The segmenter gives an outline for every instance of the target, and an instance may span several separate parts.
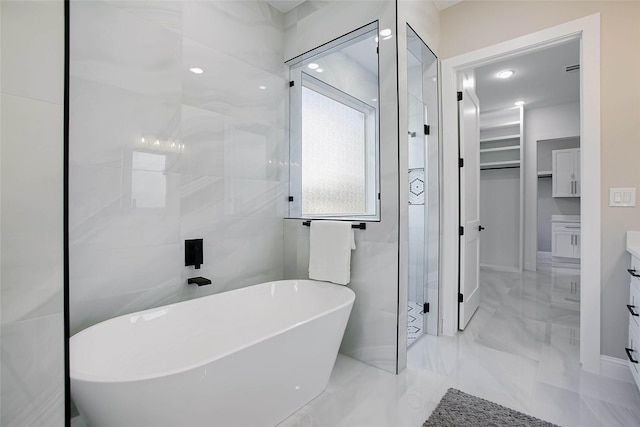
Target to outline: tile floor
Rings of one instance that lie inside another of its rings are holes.
[[[407,341],[407,345],[411,345],[419,338],[423,335],[424,323],[424,316],[423,309],[422,305],[416,302],[410,301],[408,303],[408,308]]]
[[[422,336],[408,350],[408,367],[399,375],[394,375],[339,354],[328,388],[325,392],[280,424],[279,427],[361,427],[420,427],[450,386],[565,427],[577,426],[640,427],[640,394],[635,384],[581,371],[578,364],[579,338],[579,313],[571,298],[558,298],[552,278],[564,275],[563,271],[548,267],[538,272],[512,273],[481,272],[481,305],[466,330],[455,337]]]

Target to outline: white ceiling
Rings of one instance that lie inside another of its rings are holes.
[[[291,10],[299,5],[306,0],[264,0],[278,10],[285,13]]]
[[[481,111],[489,111],[504,108],[513,107],[515,100],[526,100],[525,108],[533,108],[579,100],[579,71],[566,72],[566,67],[579,64],[579,41],[575,40],[539,51],[489,64],[475,69],[475,76],[476,92],[480,101]],[[500,71],[507,69],[514,70],[515,74],[507,79],[500,79],[495,75]]]
[[[441,11],[458,3],[462,1],[463,0],[433,0],[433,1],[437,8]]]

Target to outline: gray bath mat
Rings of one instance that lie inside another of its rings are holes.
[[[554,424],[541,420],[497,404],[465,393],[459,390],[450,388],[443,397],[429,418],[424,422],[423,427],[456,427],[461,426],[472,427],[559,427]]]

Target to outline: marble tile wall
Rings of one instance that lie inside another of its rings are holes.
[[[340,352],[390,372],[396,372],[396,357],[397,343],[402,342],[406,347],[406,301],[400,315],[405,321],[402,331],[398,329],[398,195],[397,92],[395,38],[381,41],[379,59],[380,93],[380,149],[381,221],[368,223],[365,231],[356,230],[356,249],[352,254],[351,282],[348,286],[357,294]],[[380,29],[390,28],[395,35],[395,1],[359,1],[325,2],[307,1],[286,15],[285,28],[285,56],[287,60],[378,19]],[[285,222],[284,233],[284,278],[308,278],[309,228],[302,226],[301,221],[292,219]]]
[[[283,277],[283,226],[287,189],[285,118],[286,75],[283,63],[283,15],[262,1],[110,1],[72,2],[71,11],[70,234],[71,247],[70,286],[70,314],[72,334],[107,318],[138,310]],[[200,270],[184,266],[184,239],[204,238],[204,263]],[[197,275],[212,279],[213,285],[200,288],[186,285],[186,279]],[[192,66],[205,70],[201,75],[189,71]]]
[[[63,235],[63,139],[64,7],[62,1],[1,1],[0,5],[1,75],[1,114],[2,119],[0,157],[1,206],[0,329],[0,403],[1,409],[0,422],[1,426],[64,426]]]

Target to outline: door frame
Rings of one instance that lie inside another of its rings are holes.
[[[601,299],[601,233],[600,100],[600,14],[597,13],[530,34],[443,60],[441,64],[442,73],[443,169],[443,196],[441,304],[441,316],[442,334],[452,336],[457,333],[458,301],[457,297],[459,236],[458,231],[459,223],[458,216],[459,204],[457,104],[457,75],[460,70],[479,66],[512,56],[539,50],[576,38],[581,40],[580,124],[581,138],[581,180],[583,191],[581,195],[581,219],[582,223],[581,254],[580,351],[580,361],[584,370],[595,373],[600,373]]]

